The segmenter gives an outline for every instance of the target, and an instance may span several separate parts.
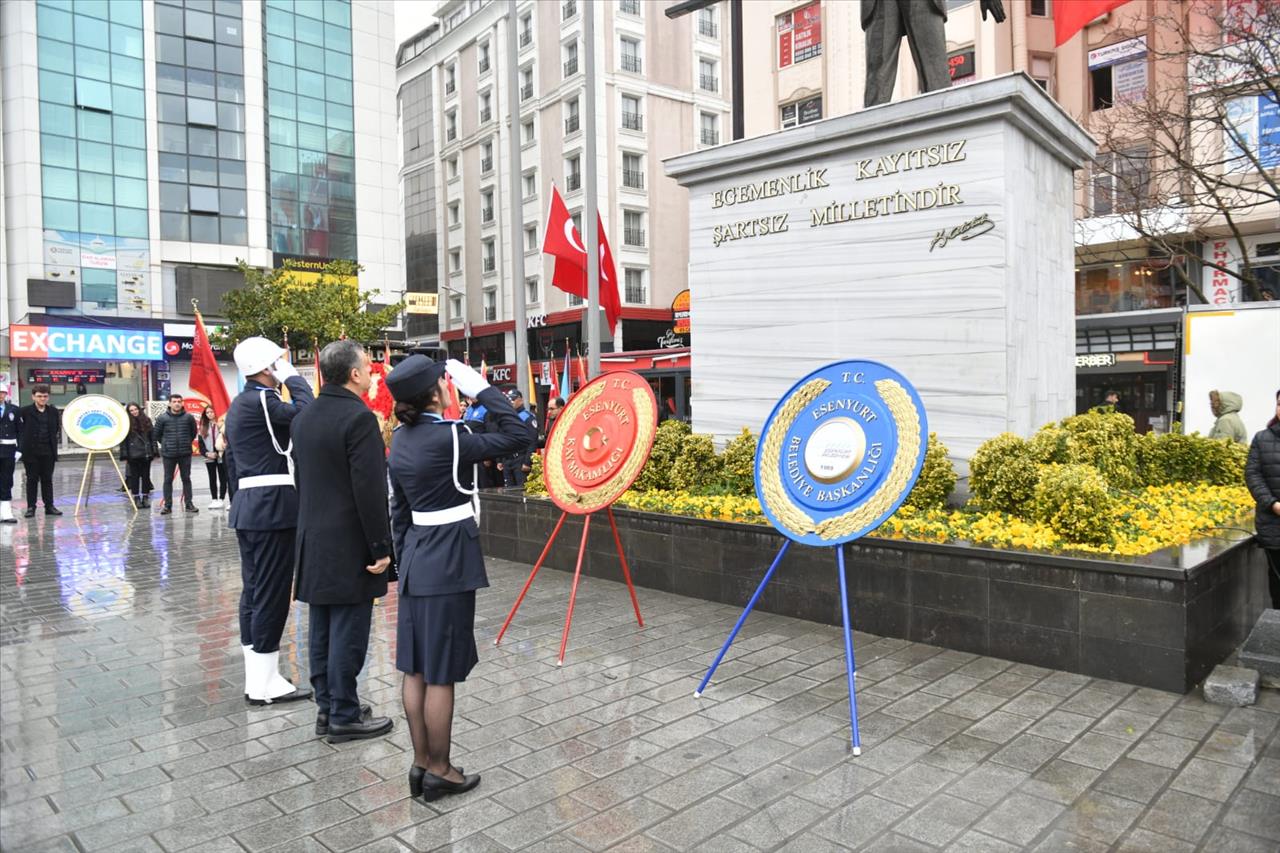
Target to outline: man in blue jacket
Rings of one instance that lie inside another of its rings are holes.
[[[293,475],[291,424],[295,416],[315,398],[311,389],[287,360],[285,349],[264,338],[251,336],[236,346],[233,358],[246,381],[244,389],[232,402],[226,418],[227,449],[225,455],[231,500],[228,525],[236,531],[241,558],[243,587],[240,603],[240,633],[245,665],[245,694],[250,706],[309,699],[313,691],[296,687],[278,672],[280,640],[288,614],[294,565],[298,504]],[[291,401],[285,403],[279,390],[282,384],[289,390]]]

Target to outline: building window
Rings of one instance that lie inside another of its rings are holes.
[[[641,97],[623,94],[621,98],[621,115],[623,128],[640,132],[643,128],[643,119],[641,111]]]
[[[484,322],[493,322],[497,320],[497,308],[496,310],[497,294],[495,289],[486,289],[483,293],[483,300]]]
[[[481,158],[480,165],[481,174],[487,174],[493,171],[493,145],[492,141],[486,140],[480,144],[480,154]]]
[[[581,187],[580,158],[577,154],[565,160],[565,172],[566,190],[570,192],[578,191]]]
[[[1148,67],[1146,43],[1144,36],[1119,42],[1090,51],[1090,107],[1095,111],[1108,109],[1116,105],[1140,100],[1146,97],[1148,84]]]
[[[455,156],[450,158],[446,162],[446,172],[448,180],[453,180],[459,177],[458,158]]]
[[[490,224],[494,222],[495,211],[494,210],[494,194],[492,190],[486,190],[481,193],[481,220],[483,224]]]
[[[624,272],[624,298],[627,303],[634,304],[648,304],[647,288],[645,280],[645,271],[642,269],[627,267]]]
[[[621,37],[620,44],[621,69],[626,72],[639,74],[642,70],[642,65],[640,51],[640,42],[634,38]]]
[[[718,39],[718,14],[716,8],[713,6],[698,10],[698,31],[699,35],[709,38]]]
[[[536,130],[534,120],[528,120],[522,123],[522,143],[526,145],[533,144],[536,140]]]
[[[576,0],[563,0],[562,5],[562,21],[566,21],[577,15],[577,7]]]
[[[576,294],[567,294],[567,304],[571,307],[578,307],[583,305],[586,300],[582,297]]]
[[[719,83],[717,73],[717,63],[711,59],[699,58],[699,86],[703,91],[712,92],[719,92]]]
[[[538,237],[536,225],[527,225],[524,229],[524,247],[526,253],[535,252],[538,250]]]
[[[639,154],[626,152],[623,156],[623,187],[640,190],[644,190],[644,178],[643,155]]]
[[[576,40],[567,43],[563,47],[563,69],[565,78],[570,77],[578,72],[578,46]]]
[[[785,129],[822,120],[822,98],[820,96],[780,106],[780,126]]]
[[[460,214],[460,203],[455,201],[448,204],[448,223],[450,228],[458,227],[461,223]]]
[[[719,144],[718,118],[716,114],[703,112],[700,115],[700,139],[702,145],[713,146]]]
[[[530,46],[533,40],[533,33],[532,14],[526,13],[520,17],[519,40],[519,46],[522,48]]]
[[[522,174],[522,187],[523,199],[527,200],[535,198],[537,194],[537,183],[536,170],[532,170]]]
[[[450,320],[453,321],[461,320],[463,315],[462,297],[459,295],[450,295]]]
[[[637,17],[641,15],[640,6],[640,0],[619,0],[619,13]]]
[[[491,238],[483,241],[482,246],[482,272],[486,274],[494,273],[496,269],[496,245],[494,240]]]
[[[1032,55],[1030,65],[1030,72],[1033,80],[1052,97],[1054,93],[1053,80],[1053,59],[1049,56],[1040,56]]]
[[[576,96],[565,101],[565,134],[568,135],[579,132],[579,100]]]
[[[541,296],[539,279],[536,277],[529,277],[525,279],[526,293],[526,303],[535,305],[541,303]]]
[[[461,264],[461,253],[460,249],[451,249],[449,252],[449,273],[452,275],[460,274],[462,269]]]
[[[456,91],[456,66],[452,64],[445,67],[445,81],[444,86],[446,96],[451,95]]]
[[[1030,0],[1029,5],[1029,15],[1036,17],[1049,17],[1050,13],[1049,4],[1049,0]]]
[[[490,53],[489,44],[487,42],[477,44],[478,68],[478,73],[483,74],[488,72],[490,68]]]
[[[634,247],[645,247],[644,215],[641,211],[627,210],[623,212],[624,224],[624,245]]]
[[[1134,211],[1146,208],[1150,201],[1150,174],[1149,151],[1143,146],[1117,152],[1101,152],[1091,167],[1090,198],[1091,215],[1102,216]]]
[[[453,141],[457,139],[457,110],[450,110],[446,115],[446,141]]]
[[[520,70],[520,99],[525,102],[533,97],[534,66],[528,66]]]
[[[487,91],[480,94],[479,99],[479,120],[482,124],[487,123],[492,120],[492,94]]]

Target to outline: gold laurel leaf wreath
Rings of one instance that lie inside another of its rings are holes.
[[[761,480],[769,507],[782,525],[798,536],[813,532],[827,540],[842,538],[870,523],[887,511],[907,489],[920,448],[920,415],[903,386],[892,379],[882,379],[874,383],[894,420],[899,442],[889,474],[881,488],[865,503],[851,511],[825,520],[815,526],[813,519],[793,504],[783,487],[779,465],[782,443],[797,415],[831,384],[825,380],[814,380],[803,386],[779,412],[762,443],[762,459]]]
[[[564,474],[563,459],[564,432],[557,433],[547,447],[547,455],[554,463],[546,466],[548,489],[566,504],[575,504],[589,513],[613,503],[633,480],[649,457],[649,452],[640,450],[651,445],[656,419],[656,405],[647,387],[632,389],[633,410],[637,419],[636,438],[629,456],[617,474],[597,489],[585,492],[576,492]],[[561,416],[575,417],[603,393],[605,385],[601,384],[585,389],[572,399]],[[575,407],[580,399],[584,401]]]

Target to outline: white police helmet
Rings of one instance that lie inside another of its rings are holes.
[[[235,346],[233,357],[239,371],[246,377],[253,376],[262,371],[286,354],[286,350],[264,337],[254,336],[245,339]]]

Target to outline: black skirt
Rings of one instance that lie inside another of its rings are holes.
[[[427,684],[445,685],[464,681],[478,662],[478,654],[474,634],[475,590],[461,593],[424,596],[400,596],[398,607],[396,668],[407,674],[421,674]]]

